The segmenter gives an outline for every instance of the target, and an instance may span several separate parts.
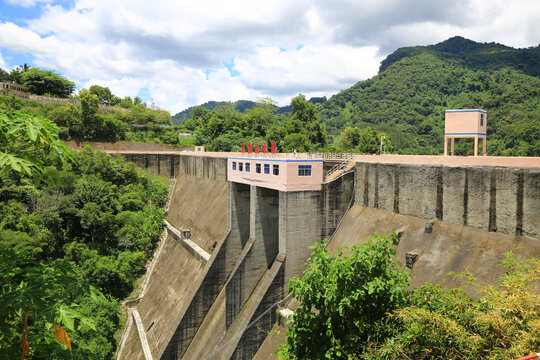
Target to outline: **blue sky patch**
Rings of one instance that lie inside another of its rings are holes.
[[[10,22],[18,25],[24,27],[27,25],[28,20],[40,17],[42,10],[41,6],[37,5],[32,7],[24,7],[17,5],[12,4],[4,0],[2,2],[0,14],[0,21],[5,22]]]
[[[236,77],[242,74],[234,69],[234,58],[232,58],[228,61],[222,61],[223,64],[227,69],[232,77]]]
[[[31,66],[35,66],[34,61],[34,56],[29,53],[19,53],[11,51],[8,49],[0,46],[0,53],[6,65],[9,69],[25,64],[25,63]],[[7,68],[3,70],[8,70]]]
[[[146,103],[151,101],[151,93],[149,89],[147,88],[141,88],[138,93],[137,96],[139,96],[142,100],[142,101]]]

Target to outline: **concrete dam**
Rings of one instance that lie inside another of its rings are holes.
[[[324,172],[337,163],[332,160],[301,158],[291,154],[276,158],[248,157],[244,154],[149,152],[126,151],[123,155],[138,166],[157,174],[175,179],[164,235],[149,268],[139,300],[132,305],[118,354],[118,359],[272,359],[285,334],[271,331],[282,327],[283,321],[277,311],[277,305],[289,306],[286,282],[295,275],[301,275],[314,243],[329,238],[328,249],[334,253],[341,247],[359,243],[374,233],[398,232],[397,254],[398,260],[410,268],[413,286],[427,281],[452,287],[458,283],[447,273],[469,270],[483,283],[494,283],[504,270],[499,264],[504,258],[504,253],[511,250],[519,257],[540,257],[540,159],[430,157],[416,156],[356,156],[327,182],[323,181]],[[310,183],[308,177],[317,181]]]

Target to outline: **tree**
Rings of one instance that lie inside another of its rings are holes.
[[[269,98],[263,98],[259,99],[255,108],[246,110],[246,114],[245,119],[246,123],[245,132],[246,136],[251,137],[266,137],[268,130],[276,123],[275,112],[276,110],[275,101]]]
[[[72,151],[63,144],[59,139],[57,126],[47,119],[37,116],[36,117],[19,112],[9,113],[0,109],[0,167],[8,167],[22,175],[26,175],[35,174],[41,172],[43,164],[54,154],[64,161],[72,158]]]
[[[295,97],[291,100],[292,112],[293,118],[295,118],[306,124],[317,120],[316,115],[315,109],[315,105],[306,100],[305,96],[303,94],[299,94],[299,95]]]
[[[0,82],[9,82],[11,80],[10,77],[9,73],[3,69],[0,68]]]
[[[390,332],[369,345],[361,358],[373,360],[394,358],[395,354],[402,354],[404,358],[417,359],[427,358],[440,359],[515,359],[528,355],[540,347],[540,300],[535,285],[540,279],[540,259],[518,260],[512,253],[507,253],[503,264],[508,272],[500,278],[497,286],[481,286],[470,273],[457,275],[467,281],[465,285],[474,286],[482,298],[474,298],[467,295],[462,288],[444,289],[437,285],[423,284],[411,293],[408,306],[398,309],[388,316]]]
[[[352,127],[348,126],[341,132],[340,137],[341,144],[343,145],[345,149],[352,149],[357,148],[360,135],[360,129],[357,127]]]
[[[100,295],[98,291],[81,281],[77,276],[72,264],[65,260],[35,263],[26,254],[7,249],[0,248],[0,292],[2,300],[0,307],[0,354],[2,358],[13,358],[14,354],[20,353],[21,360],[33,353],[49,358],[65,358],[67,350],[72,351],[72,346],[68,331],[73,331],[82,325],[95,329],[93,321],[89,318],[80,314],[76,302],[88,296],[96,297]]]
[[[11,70],[10,74],[9,72],[9,78],[5,81],[9,81],[18,84],[23,84],[22,79],[22,74],[26,72],[31,69],[31,66],[27,65],[28,64],[23,64]]]
[[[282,141],[281,144],[282,149],[287,152],[300,151],[308,151],[310,147],[307,137],[303,134],[297,133],[293,133],[285,136]]]
[[[52,96],[56,96],[64,98],[68,97],[75,90],[75,83],[50,70],[44,70],[36,68],[30,68],[29,70],[22,73],[21,78],[21,82],[27,89],[31,93],[39,95],[44,95],[48,94]]]
[[[379,153],[380,149],[380,140],[379,136],[376,131],[371,128],[372,127],[367,127],[357,132],[358,137],[357,144],[358,144],[356,149],[359,153],[363,153],[372,154]]]
[[[295,149],[303,151],[307,151],[325,146],[327,142],[326,132],[324,127],[319,123],[314,104],[306,101],[304,95],[300,94],[291,100],[292,113],[290,118],[280,123],[279,127],[271,126],[267,131],[267,140],[277,142],[282,150],[290,150]]]
[[[308,262],[303,278],[293,278],[288,282],[289,291],[302,305],[294,313],[287,335],[287,341],[281,352],[295,359],[346,359],[370,340],[377,330],[376,324],[384,320],[387,313],[406,304],[408,292],[406,288],[409,284],[409,274],[401,271],[393,261],[396,251],[390,247],[396,234],[389,236],[376,235],[361,245],[352,246],[347,256],[341,249],[336,256],[331,256],[322,244],[316,244],[312,255]]]
[[[112,93],[108,87],[102,87],[98,85],[92,85],[89,89],[88,88],[89,92],[98,96],[100,104],[109,106],[113,106],[119,103],[120,103],[120,99],[113,94]]]
[[[82,89],[79,93],[79,97],[81,105],[82,133],[83,137],[89,139],[96,137],[101,131],[101,119],[97,114],[99,107],[99,99],[97,95],[90,93],[87,89]]]
[[[395,252],[392,248],[394,236],[376,236],[360,246],[354,245],[346,257],[341,249],[336,256],[330,256],[321,243],[317,244],[302,279],[294,278],[288,283],[290,294],[301,302],[301,307],[295,310],[287,334],[287,341],[279,352],[286,359],[364,359],[368,360],[415,359],[462,359],[466,360],[487,359],[496,360],[520,358],[534,352],[540,345],[540,299],[536,285],[540,279],[540,259],[519,260],[509,252],[503,264],[507,270],[496,286],[481,286],[470,273],[458,274],[457,278],[464,278],[466,286],[474,286],[479,298],[469,296],[463,288],[443,289],[439,285],[425,284],[408,291],[409,277],[394,260]]]

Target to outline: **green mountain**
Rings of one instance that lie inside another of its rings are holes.
[[[199,105],[190,107],[172,116],[172,120],[174,124],[183,124],[187,120],[192,118],[192,112],[196,107],[200,106],[208,110],[212,111],[221,106],[228,105],[232,102],[220,101],[210,101]],[[239,100],[231,104],[234,104],[236,112],[244,113],[248,110],[256,107],[256,102],[251,101],[247,100]]]
[[[462,37],[456,36],[435,45],[410,47],[400,48],[388,56],[381,64],[379,72],[383,71],[393,64],[406,57],[410,57],[426,52],[434,55],[443,60],[453,60],[464,66],[474,70],[494,71],[503,68],[513,68],[529,75],[539,77],[540,75],[540,46],[523,49],[517,49],[496,43],[479,43],[466,39]]]
[[[540,156],[540,47],[525,49],[515,49],[495,43],[484,44],[458,37],[454,37],[436,45],[402,48],[389,55],[382,63],[379,74],[333,96],[321,105],[320,115],[330,134],[337,135],[348,126],[364,128],[369,126],[378,131],[385,132],[398,153],[442,154],[444,134],[444,110],[458,108],[480,108],[488,111],[488,154],[496,155]],[[457,152],[465,153],[469,147],[468,140],[458,140]]]
[[[193,117],[192,111],[198,106],[192,106],[172,116],[172,120],[174,124],[183,124],[187,120]],[[234,104],[236,112],[240,113],[244,113],[248,110],[255,108],[257,105],[257,103],[252,101],[246,100],[239,100],[233,103]],[[212,111],[221,106],[225,106],[231,104],[231,102],[219,101],[210,101],[203,104],[198,105],[208,110]],[[281,107],[276,107],[276,113],[280,114],[287,113],[292,111],[292,105]],[[314,104],[322,103],[326,101],[326,97],[314,97],[308,100],[308,101]]]

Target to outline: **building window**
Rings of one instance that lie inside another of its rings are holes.
[[[279,165],[273,165],[273,175],[279,175]]]
[[[311,165],[299,165],[298,168],[298,176],[311,176]]]
[[[269,174],[270,172],[270,168],[269,164],[264,164],[264,174]]]
[[[243,163],[241,162],[239,162],[239,171],[243,171]]]
[[[484,119],[484,115],[482,112],[480,115],[480,126],[483,126]]]
[[[245,170],[246,172],[250,172],[250,163],[246,162],[245,165]]]
[[[236,170],[236,162],[233,161],[232,164],[232,169],[235,170]]]
[[[256,173],[261,173],[261,164],[257,163],[256,166]]]

